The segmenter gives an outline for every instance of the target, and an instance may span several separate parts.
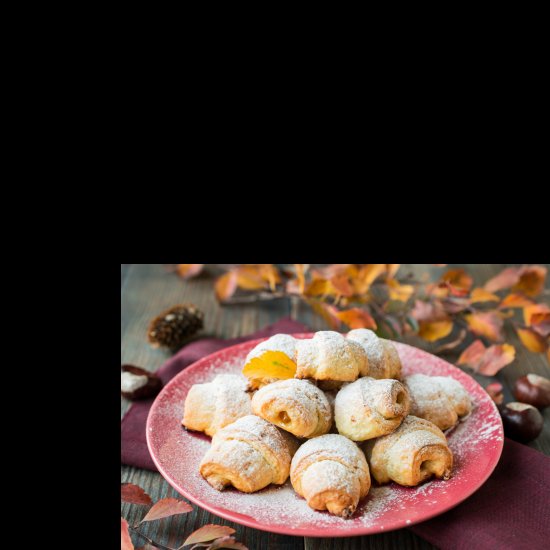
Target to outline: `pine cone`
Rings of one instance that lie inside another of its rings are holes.
[[[185,341],[197,333],[203,326],[203,321],[204,315],[197,307],[192,304],[181,304],[173,307],[163,312],[151,321],[148,332],[148,340],[153,347],[163,346],[173,350],[181,348]]]

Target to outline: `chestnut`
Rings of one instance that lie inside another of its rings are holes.
[[[536,374],[528,374],[516,380],[513,392],[516,399],[521,402],[530,404],[540,409],[550,406],[550,379],[544,377]]]
[[[536,438],[541,433],[543,426],[543,418],[540,412],[536,408],[529,404],[517,402],[511,402],[499,408],[503,423],[505,435],[510,438],[520,442],[526,443]]]
[[[157,375],[140,367],[129,365],[121,365],[121,395],[130,400],[150,398],[157,395],[162,387],[162,381]]]

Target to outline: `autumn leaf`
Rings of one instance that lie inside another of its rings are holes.
[[[329,281],[325,279],[321,278],[317,278],[312,280],[305,290],[305,295],[314,297],[315,296],[326,295],[330,293],[331,286]]]
[[[503,387],[501,383],[496,382],[488,385],[485,389],[493,401],[498,405],[503,403],[504,398],[503,391]]]
[[[401,264],[386,264],[387,278],[388,280],[394,278],[396,274],[399,269]]]
[[[525,307],[523,311],[524,321],[527,326],[538,324],[545,321],[550,320],[550,308],[545,304],[533,304]]]
[[[389,279],[387,282],[389,294],[390,299],[398,301],[407,302],[414,292],[414,286],[410,285],[402,285],[394,279]]]
[[[473,283],[473,279],[464,269],[460,268],[456,269],[449,270],[441,276],[441,281],[448,283],[454,287],[465,290],[469,290]]]
[[[478,336],[483,336],[493,341],[502,340],[502,331],[503,321],[502,316],[497,312],[477,312],[470,314],[466,314],[464,317],[471,331]]]
[[[206,550],[228,549],[239,550],[249,550],[246,546],[240,542],[236,541],[235,537],[229,536],[219,538],[215,540],[208,546]]]
[[[527,306],[533,305],[535,303],[521,294],[511,293],[505,297],[499,305],[499,309],[514,308],[521,308]]]
[[[440,301],[429,302],[416,299],[414,307],[411,311],[411,316],[417,321],[438,321],[447,320],[448,316],[445,311]]]
[[[128,528],[128,523],[125,519],[121,517],[121,550],[134,550],[134,546],[131,540]]]
[[[426,293],[430,296],[436,298],[444,298],[448,296],[450,291],[450,285],[444,281],[440,283],[431,283],[426,285]]]
[[[475,303],[491,301],[500,301],[500,297],[482,288],[476,288],[471,291],[470,299],[471,303]]]
[[[173,498],[165,498],[158,501],[154,504],[140,523],[158,520],[167,517],[188,513],[192,511],[193,507],[186,502]]]
[[[193,544],[210,541],[233,534],[236,531],[232,527],[208,524],[198,529],[191,534],[180,547],[181,548]]]
[[[259,268],[259,273],[260,277],[266,281],[269,285],[270,291],[276,291],[276,284],[281,282],[281,277],[278,269],[272,264],[261,264]]]
[[[268,284],[268,281],[261,276],[259,266],[242,266],[236,269],[237,283],[238,287],[245,290],[257,290],[265,288]]]
[[[520,274],[519,281],[511,287],[513,290],[522,292],[528,296],[533,297],[541,293],[544,288],[545,281],[547,273],[547,268],[542,266],[529,266],[521,269]]]
[[[425,340],[431,342],[441,339],[447,336],[451,333],[453,326],[452,321],[448,320],[443,320],[441,321],[436,321],[432,322],[424,321],[420,321],[419,326],[419,336]]]
[[[545,338],[541,335],[530,328],[526,328],[518,327],[516,330],[521,341],[526,348],[530,351],[537,353],[543,353],[547,350],[548,346]]]
[[[352,329],[366,328],[375,330],[377,327],[376,322],[366,310],[357,307],[338,312],[334,315]]]
[[[150,496],[140,487],[136,485],[129,483],[122,483],[121,486],[121,501],[129,503],[138,504],[143,504],[147,505],[152,504],[152,500]]]
[[[226,273],[217,279],[215,285],[215,291],[217,299],[222,302],[226,300],[232,296],[236,290],[237,286],[237,279],[235,271],[231,271]]]
[[[475,340],[459,357],[457,364],[467,364],[475,371],[483,375],[492,376],[514,360],[515,356],[515,349],[512,345],[504,344],[492,345],[486,349],[481,340]]]
[[[514,267],[510,267],[505,269],[497,275],[486,282],[484,286],[484,289],[489,292],[493,292],[512,287],[515,284],[519,281],[521,268]]]
[[[316,314],[320,315],[327,323],[332,330],[336,330],[341,326],[341,322],[337,315],[339,311],[335,306],[322,302],[314,300],[307,300],[307,302]]]
[[[251,379],[266,378],[288,379],[294,377],[297,369],[296,363],[283,352],[279,351],[266,351],[260,356],[252,358],[243,368],[243,374]]]
[[[191,278],[199,274],[204,268],[204,264],[177,264],[177,269],[176,267],[177,272],[182,278],[187,279]]]
[[[365,264],[359,268],[356,276],[352,280],[352,285],[356,294],[365,294],[369,289],[373,282],[380,276],[386,272],[386,264]]]
[[[353,290],[349,282],[349,280],[346,274],[343,273],[338,275],[333,276],[330,280],[330,285],[332,288],[329,287],[329,292],[332,294],[336,294],[348,297],[353,295]]]

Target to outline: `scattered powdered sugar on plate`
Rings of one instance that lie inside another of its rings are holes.
[[[351,519],[345,519],[323,512],[312,510],[293,490],[289,480],[282,486],[272,486],[253,494],[242,493],[232,488],[218,493],[198,473],[199,463],[210,445],[210,438],[202,434],[187,431],[180,425],[185,397],[192,384],[211,381],[217,374],[237,374],[241,371],[245,358],[256,343],[247,343],[220,352],[202,360],[182,372],[165,387],[153,405],[148,422],[148,442],[151,453],[165,478],[186,497],[216,514],[240,523],[267,530],[298,535],[343,536],[372,533],[404,527],[436,515],[454,506],[477,489],[494,469],[502,448],[502,425],[495,405],[483,390],[472,378],[443,360],[412,347],[396,343],[405,375],[416,373],[441,376],[450,376],[462,384],[472,398],[473,407],[470,415],[445,433],[454,456],[453,476],[449,481],[431,480],[418,487],[401,487],[394,483],[380,487],[375,482]]]

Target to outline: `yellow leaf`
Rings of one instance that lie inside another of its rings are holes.
[[[329,281],[322,278],[317,278],[312,281],[305,290],[305,294],[308,296],[316,296],[328,294],[330,291],[331,286]]]
[[[376,322],[367,311],[359,308],[352,308],[352,309],[341,311],[335,314],[338,318],[352,329],[362,328],[375,329],[377,328]]]
[[[470,329],[474,334],[485,337],[491,340],[502,340],[502,336],[501,331],[503,324],[502,314],[498,312],[477,312],[472,314],[468,314],[464,316],[467,323]]]
[[[522,295],[513,293],[508,295],[504,298],[499,306],[499,309],[512,308],[520,308],[532,305],[534,304],[534,302]]]
[[[390,279],[386,282],[389,288],[389,296],[391,300],[395,300],[405,302],[409,301],[408,300],[414,292],[414,286],[410,285],[402,285],[394,279]]]
[[[237,285],[244,290],[257,290],[265,288],[267,285],[267,281],[262,277],[258,266],[242,266],[237,269]]]
[[[534,331],[528,328],[517,328],[518,335],[520,339],[526,348],[530,351],[537,353],[542,353],[546,351],[548,347],[546,340],[541,335]]]
[[[262,279],[266,280],[269,284],[271,291],[276,291],[276,284],[281,282],[281,279],[279,271],[273,264],[262,264],[259,269],[259,274]]]
[[[490,301],[498,301],[500,300],[499,296],[489,292],[484,289],[480,288],[475,288],[471,294],[471,303],[485,302]]]
[[[401,264],[386,264],[387,274],[387,278],[389,279],[393,279],[399,269]]]
[[[217,279],[215,285],[215,292],[216,296],[219,301],[224,301],[234,294],[237,286],[236,273],[232,272],[228,272]]]
[[[261,356],[251,359],[243,368],[243,374],[251,379],[266,378],[289,379],[295,376],[297,366],[295,362],[288,357],[285,353],[278,351],[266,351]]]
[[[425,340],[432,342],[443,338],[447,336],[451,333],[453,326],[452,321],[448,320],[439,321],[431,322],[421,321],[419,324],[419,336]]]
[[[365,264],[359,268],[357,275],[352,282],[353,287],[356,294],[363,294],[367,292],[374,280],[384,273],[386,272],[386,264]]]

